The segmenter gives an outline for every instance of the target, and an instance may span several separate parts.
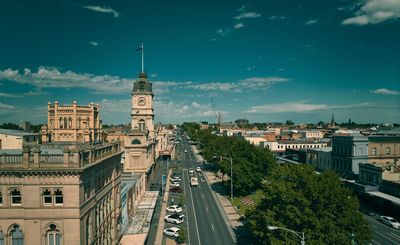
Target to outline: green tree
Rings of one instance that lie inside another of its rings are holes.
[[[333,172],[328,172],[321,174],[317,174],[312,166],[308,165],[281,165],[273,168],[265,180],[261,190],[261,201],[252,209],[246,213],[249,227],[255,239],[261,244],[280,244],[284,241],[287,244],[299,244],[299,238],[292,233],[280,230],[275,230],[271,231],[265,228],[269,225],[283,227],[305,233],[306,244],[349,244],[353,238],[357,244],[366,244],[371,238],[371,232],[368,223],[358,211],[359,203],[349,190],[344,187],[337,175]]]
[[[179,228],[181,229],[178,232],[178,237],[176,238],[176,242],[179,244],[185,243],[186,239],[186,233],[184,229],[183,228]]]

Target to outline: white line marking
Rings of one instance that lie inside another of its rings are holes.
[[[371,240],[371,242],[375,244],[380,245],[380,243],[374,240]]]
[[[206,207],[205,206],[206,212],[208,212],[208,208]]]
[[[189,225],[189,220],[188,211],[189,210],[185,209],[186,217],[187,234],[188,238],[188,245],[190,245],[190,238],[189,227],[188,223]],[[182,174],[182,183],[184,184],[182,184],[184,192],[185,192],[185,176],[186,175]]]
[[[383,234],[375,230],[375,232],[383,237],[384,237],[388,240],[392,242],[394,243],[392,244],[397,244],[397,242],[389,238]]]
[[[204,194],[201,195],[204,200]]]
[[[377,228],[377,226],[373,224],[371,224],[372,227]]]
[[[213,224],[211,224],[212,230],[215,231]]]
[[[400,236],[397,235],[391,232],[390,234],[400,239]]]
[[[189,188],[190,195],[191,197],[191,201],[194,214],[195,223],[197,234],[198,239],[199,243],[199,245],[201,244],[200,239],[198,228],[197,220],[196,215],[195,209],[194,207],[193,198],[191,190],[191,188]],[[186,172],[185,172],[186,174],[188,173]]]

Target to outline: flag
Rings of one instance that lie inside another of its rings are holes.
[[[140,51],[143,50],[143,42],[136,50],[136,51]]]

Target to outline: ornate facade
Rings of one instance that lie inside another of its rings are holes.
[[[118,222],[121,211],[120,193],[121,173],[121,151],[119,145],[115,144],[101,144],[95,146],[87,144],[62,146],[66,148],[57,150],[56,146],[49,146],[52,150],[46,150],[38,146],[31,150],[26,148],[18,154],[0,154],[0,244],[58,245],[117,244],[121,235],[118,229]]]
[[[124,169],[125,172],[140,173],[146,173],[146,183],[150,177],[155,161],[155,148],[154,125],[153,121],[154,117],[153,100],[152,83],[148,81],[146,73],[141,73],[138,79],[134,83],[132,94],[131,115],[131,132],[127,133],[125,139],[125,148],[126,152],[125,156]]]
[[[42,142],[96,142],[101,140],[101,121],[99,117],[99,106],[92,103],[86,106],[79,106],[75,100],[72,105],[60,105],[56,100],[53,106],[49,101],[48,104],[48,124],[43,126],[41,131],[42,137]]]

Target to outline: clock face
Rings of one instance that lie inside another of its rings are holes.
[[[140,106],[144,106],[146,103],[146,99],[144,98],[139,98],[138,103]]]

